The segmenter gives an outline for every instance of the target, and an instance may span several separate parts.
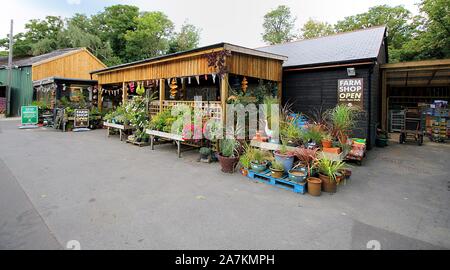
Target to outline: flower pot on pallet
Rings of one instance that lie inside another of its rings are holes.
[[[225,157],[219,154],[218,153],[218,158],[221,166],[222,168],[222,172],[227,173],[234,173],[235,167],[237,164],[239,160],[239,158],[235,157]]]
[[[307,188],[309,194],[313,196],[320,196],[321,194],[321,186],[322,180],[318,178],[313,177],[309,177],[307,180],[308,183]]]
[[[307,173],[307,169],[305,168],[296,168],[298,169],[293,169],[289,171],[288,175],[290,176],[287,178],[291,181],[298,183],[303,183],[306,181]]]
[[[265,171],[267,168],[268,162],[264,162],[260,163],[251,162],[251,169],[257,173],[259,173]]]
[[[283,163],[284,169],[284,170],[287,174],[293,167],[294,159],[295,155],[291,153],[283,154],[282,155],[279,151],[275,151],[277,152],[274,152],[275,160],[279,162]]]
[[[330,177],[321,173],[319,173],[319,178],[321,179],[322,183],[322,191],[329,193],[336,193],[337,191],[337,183],[334,181],[330,179]]]
[[[277,178],[282,178],[284,174],[284,170],[279,170],[272,168],[270,168],[272,177]]]

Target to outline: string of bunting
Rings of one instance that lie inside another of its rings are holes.
[[[44,86],[41,85],[38,87],[36,89],[37,92],[47,93],[52,91],[56,89],[57,87],[57,85],[53,83],[53,84],[48,85]]]

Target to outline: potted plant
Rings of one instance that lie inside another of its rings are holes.
[[[277,161],[273,161],[270,167],[272,177],[277,178],[282,178],[284,174],[284,167],[283,163]]]
[[[307,168],[302,162],[300,162],[290,170],[288,174],[288,179],[291,181],[298,183],[303,183],[305,182],[308,175]]]
[[[300,162],[299,164],[301,164],[305,167],[307,174],[308,178],[309,177],[313,176],[313,171],[315,163],[317,159],[317,153],[319,149],[317,148],[312,149],[301,147],[296,150],[295,154],[297,158],[298,158]]]
[[[284,141],[281,146],[280,148],[281,149],[274,152],[275,160],[279,162],[283,163],[286,174],[287,173],[292,169],[294,161],[295,155],[295,153],[291,151],[288,151],[287,144],[287,143],[288,142]]]
[[[258,173],[266,170],[269,163],[270,158],[268,152],[257,149],[255,149],[253,153],[250,165],[252,170]]]
[[[324,157],[318,161],[319,177],[322,181],[322,187],[323,191],[333,193],[337,192],[337,186],[343,178],[338,176],[341,174],[339,172],[345,167],[345,163],[341,161],[334,161]]]
[[[241,171],[242,175],[246,176],[248,175],[248,171],[251,167],[251,161],[253,160],[256,149],[252,148],[249,143],[244,142],[243,148],[244,148],[243,154],[240,157],[239,161],[242,167],[241,166]]]
[[[312,195],[313,196],[319,196],[321,195],[321,191],[322,181],[321,179],[314,177],[308,177],[307,180],[307,186],[308,194]]]
[[[327,133],[328,134],[324,134],[322,138],[322,144],[323,148],[331,148],[333,144],[332,137],[331,135]]]
[[[227,173],[233,173],[235,169],[236,164],[238,163],[239,159],[237,151],[238,145],[239,144],[235,139],[231,138],[228,138],[221,140],[220,146],[220,153],[218,154],[218,158],[221,165],[222,171],[222,172]]]
[[[200,161],[203,162],[209,162],[209,158],[211,154],[212,150],[211,149],[206,147],[201,147],[199,151],[200,155]]]
[[[348,131],[354,126],[357,114],[360,109],[356,107],[350,107],[346,105],[339,105],[327,112],[328,117],[331,121],[333,130],[333,134],[338,138],[341,144],[346,144],[348,137]]]

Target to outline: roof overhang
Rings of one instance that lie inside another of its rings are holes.
[[[33,82],[33,87],[49,84],[53,83],[56,81],[66,81],[82,83],[93,84],[97,83],[97,80],[89,80],[70,78],[52,77],[51,77],[43,79],[34,81]]]
[[[368,59],[363,59],[344,61],[338,62],[320,63],[307,65],[295,66],[288,66],[283,67],[284,71],[290,72],[291,71],[305,71],[309,70],[326,69],[335,68],[346,67],[357,66],[372,65],[376,64],[376,58],[370,58]]]
[[[228,50],[234,52],[246,54],[254,56],[273,59],[281,61],[287,61],[288,57],[275,54],[247,48],[227,43],[219,43],[211,45],[202,47],[186,51],[169,54],[155,57],[138,61],[132,62],[103,69],[90,72],[93,74],[97,74],[139,66],[150,64],[178,59],[184,57],[189,57],[197,53],[200,54],[204,51],[206,53],[211,50]]]
[[[385,75],[386,84],[389,86],[398,87],[411,87],[446,86],[450,86],[450,59],[444,59],[440,60],[434,60],[420,61],[385,64],[381,66],[382,69]]]

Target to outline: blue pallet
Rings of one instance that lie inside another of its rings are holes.
[[[305,194],[306,190],[306,182],[304,183],[299,183],[293,182],[289,180],[287,175],[286,175],[281,179],[272,177],[271,175],[271,171],[269,170],[259,173],[249,170],[249,172],[247,176],[249,179],[254,180],[274,186],[285,189],[286,190],[294,192],[294,193]]]

